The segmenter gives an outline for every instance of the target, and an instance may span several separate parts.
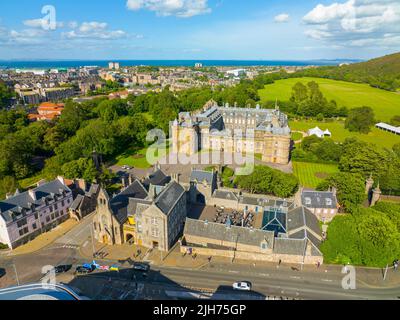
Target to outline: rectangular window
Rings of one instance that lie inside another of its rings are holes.
[[[58,208],[58,204],[56,204],[58,203],[54,204],[54,210],[57,210]]]
[[[51,220],[54,220],[55,216],[53,212],[51,215]]]
[[[27,224],[27,219],[23,219],[17,222],[17,224],[18,228],[20,228],[25,225]]]
[[[55,213],[55,217],[58,218],[60,215],[58,211]]]
[[[151,236],[155,238],[158,238],[159,236],[159,230],[156,228],[152,228],[151,232]]]
[[[46,218],[46,222],[50,222],[50,217],[48,215]]]
[[[38,219],[38,213],[35,213],[34,215],[35,219]]]
[[[65,205],[65,201],[63,199],[61,204],[63,208]]]
[[[35,230],[37,229],[37,226],[35,222],[33,225],[32,223],[32,229]]]

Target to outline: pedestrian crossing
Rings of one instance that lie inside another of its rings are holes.
[[[65,245],[61,244],[60,244],[58,245],[50,246],[47,250],[65,249],[69,249],[78,250],[79,248],[79,246],[77,245],[63,244]]]

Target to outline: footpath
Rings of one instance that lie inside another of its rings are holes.
[[[111,246],[105,246],[97,243],[96,248],[100,254],[100,259],[112,262],[118,261],[123,266],[126,264],[128,266],[137,261],[144,261],[158,267],[162,267],[179,268],[191,270],[208,270],[241,273],[252,273],[262,275],[268,273],[274,274],[285,273],[306,278],[312,278],[318,275],[322,278],[329,276],[338,279],[342,279],[346,276],[342,272],[343,266],[335,265],[322,265],[319,267],[312,265],[295,265],[283,264],[279,266],[273,263],[238,260],[233,261],[228,258],[216,257],[212,257],[210,262],[209,257],[201,256],[194,257],[189,255],[183,255],[179,249],[179,245],[177,245],[168,253],[163,253],[157,250],[151,250],[133,245]],[[396,271],[392,268],[388,268],[385,281],[384,278],[385,270],[374,268],[356,267],[356,276],[358,285],[368,288],[374,289],[381,288],[393,288],[400,287],[400,270]],[[89,260],[93,258],[93,250],[91,246],[87,246],[80,249],[80,254]],[[142,253],[137,256],[138,251]]]

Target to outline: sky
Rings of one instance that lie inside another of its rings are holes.
[[[171,59],[208,60],[300,60],[325,59],[367,59],[400,51],[400,0],[119,0],[49,0],[45,2],[37,0],[21,0],[17,1],[0,1],[0,60],[74,59],[97,60]]]

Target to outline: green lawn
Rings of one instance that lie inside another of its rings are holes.
[[[122,166],[126,165],[135,168],[143,169],[147,169],[151,167],[151,166],[156,163],[150,164],[147,160],[146,154],[147,156],[148,147],[140,150],[133,150],[131,149],[127,151],[122,155],[117,158],[117,165]],[[168,144],[166,149],[159,149],[155,156],[156,160],[166,156],[169,153],[170,147]]]
[[[305,121],[291,121],[290,124],[291,129],[295,131],[300,131],[307,132],[308,130],[317,126],[323,130],[329,129],[331,131],[333,140],[339,142],[343,142],[347,138],[352,137],[356,137],[361,140],[367,142],[373,143],[380,147],[392,148],[393,144],[400,143],[400,136],[396,135],[374,128],[372,130],[368,135],[354,132],[351,132],[344,128],[344,123],[336,121],[332,122],[327,122],[309,121],[303,120]]]
[[[293,132],[292,135],[292,139],[293,141],[297,141],[302,140],[303,136],[301,133],[297,132]]]
[[[330,175],[339,172],[338,166],[336,165],[319,164],[313,163],[293,162],[294,175],[299,179],[300,183],[303,187],[316,188],[318,184],[328,177]]]
[[[361,84],[317,78],[295,78],[291,79],[278,80],[274,84],[268,85],[264,89],[259,92],[262,101],[274,101],[277,99],[284,101],[288,101],[291,97],[292,87],[299,81],[305,84],[311,81],[316,81],[320,86],[321,90],[329,101],[332,99],[337,102],[339,107],[344,106],[351,108],[365,106],[369,106],[374,109],[377,120],[388,122],[394,115],[400,115],[400,94],[379,89],[373,88],[366,84]]]

